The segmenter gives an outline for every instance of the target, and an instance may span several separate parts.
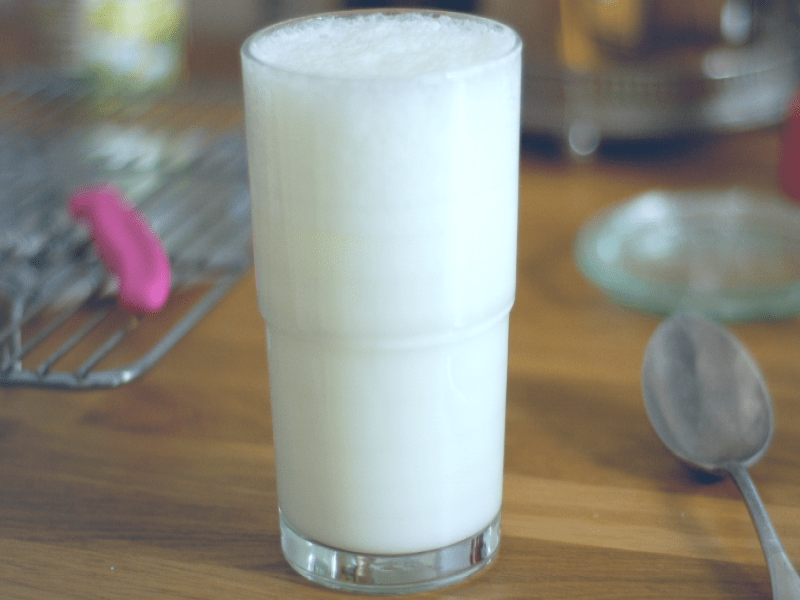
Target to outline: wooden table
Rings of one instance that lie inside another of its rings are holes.
[[[772,597],[768,574],[749,516],[732,481],[698,477],[679,464],[660,443],[647,421],[640,394],[640,366],[645,346],[659,319],[617,306],[580,275],[571,253],[578,228],[599,210],[648,189],[743,185],[776,190],[778,130],[682,143],[609,150],[592,163],[578,165],[527,142],[522,155],[517,303],[512,313],[502,545],[495,563],[468,581],[417,598],[444,598],[765,599]],[[303,580],[288,567],[280,552],[264,335],[251,274],[144,378],[116,390],[79,393],[0,388],[0,598],[133,598],[346,598]],[[777,425],[772,449],[751,472],[792,560],[800,562],[800,322],[795,319],[733,326],[761,364],[774,397]]]

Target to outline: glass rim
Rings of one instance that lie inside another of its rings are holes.
[[[418,8],[370,8],[364,9],[345,10],[319,13],[283,20],[255,31],[245,39],[240,48],[240,54],[243,64],[249,63],[278,72],[293,76],[319,80],[363,82],[378,81],[404,81],[416,79],[439,78],[446,74],[450,77],[484,69],[491,65],[498,64],[510,59],[522,50],[523,42],[519,34],[511,27],[493,19],[475,14],[452,11]],[[509,49],[492,58],[473,64],[469,64],[446,70],[438,70],[415,74],[362,76],[351,76],[338,74],[312,73],[279,65],[257,57],[251,49],[255,41],[280,30],[300,23],[334,18],[339,19],[349,19],[361,16],[375,14],[395,15],[410,14],[426,15],[433,17],[448,17],[464,21],[471,21],[486,24],[497,30],[507,31],[512,34],[514,41]]]

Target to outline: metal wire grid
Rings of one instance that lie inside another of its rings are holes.
[[[80,118],[83,90],[80,83],[40,75],[0,78],[0,385],[71,389],[115,387],[134,380],[150,368],[224,296],[252,264],[252,247],[244,143],[239,129],[198,127],[195,121],[206,105],[159,110],[145,127],[103,124]],[[144,213],[164,243],[172,265],[173,279],[171,299],[157,315],[137,316],[125,313],[116,301],[114,280],[107,275],[83,229],[70,221],[65,210],[67,196],[77,185],[109,179],[121,186]]]

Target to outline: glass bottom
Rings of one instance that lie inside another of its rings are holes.
[[[294,530],[281,515],[280,520],[283,553],[291,566],[300,574],[310,580],[330,588],[374,594],[394,594],[420,592],[446,586],[461,581],[488,565],[496,554],[500,539],[500,512],[482,532],[444,548],[412,554],[390,555],[369,555],[331,548],[306,539]]]

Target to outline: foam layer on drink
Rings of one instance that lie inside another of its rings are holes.
[[[256,59],[278,68],[303,74],[350,78],[401,77],[456,70],[486,64],[508,55],[519,43],[518,37],[510,30],[487,22],[452,18],[446,15],[391,13],[352,14],[345,16],[331,16],[302,21],[253,40],[250,50]]]

